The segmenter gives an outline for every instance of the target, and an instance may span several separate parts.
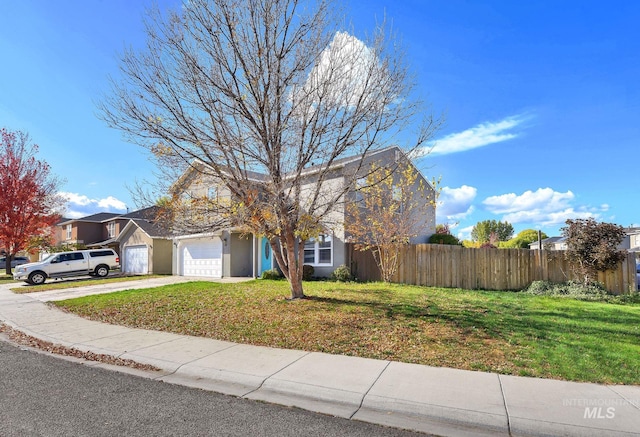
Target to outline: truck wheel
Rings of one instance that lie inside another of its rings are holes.
[[[45,273],[38,271],[34,272],[33,272],[29,275],[28,282],[33,285],[40,285],[44,283],[47,277]]]
[[[101,277],[105,277],[108,275],[109,271],[109,267],[105,265],[99,265],[95,270],[94,272],[96,276]]]

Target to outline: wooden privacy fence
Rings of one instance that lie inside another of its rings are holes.
[[[472,289],[499,290],[522,290],[536,280],[544,280],[559,282],[578,279],[571,271],[562,251],[515,249],[465,248],[460,246],[429,244],[408,245],[401,250],[399,269],[392,282],[426,286]],[[635,255],[629,254],[625,260],[619,264],[617,269],[599,273],[598,280],[611,292],[616,294],[627,293],[636,289]],[[348,248],[348,263],[354,276],[363,281],[376,281],[381,279],[380,272],[370,251],[356,251],[351,243]]]

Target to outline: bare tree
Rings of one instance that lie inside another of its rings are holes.
[[[413,84],[396,46],[390,46],[382,25],[366,44],[337,28],[338,16],[329,0],[306,2],[295,0],[190,0],[177,12],[152,12],[146,24],[147,42],[145,50],[124,52],[121,63],[122,79],[112,81],[112,92],[100,103],[101,114],[108,124],[123,131],[128,139],[149,150],[161,170],[173,172],[190,168],[221,181],[229,194],[225,202],[196,199],[169,199],[165,204],[178,209],[199,204],[199,211],[193,221],[213,228],[232,225],[269,239],[279,266],[291,284],[292,299],[303,297],[302,278],[305,240],[318,235],[333,207],[342,201],[352,182],[328,190],[322,188],[332,171],[332,163],[343,157],[369,154],[391,144],[416,125],[414,141],[406,150],[424,145],[440,121],[422,113],[422,102],[411,98]],[[312,190],[304,170],[316,163]]]

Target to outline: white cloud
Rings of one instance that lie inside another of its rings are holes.
[[[361,98],[366,97],[365,104],[375,103],[387,90],[383,89],[382,84],[385,84],[386,71],[380,63],[374,51],[367,47],[364,42],[345,32],[337,32],[328,47],[323,50],[318,63],[311,72],[304,86],[304,92],[300,95],[293,94],[295,97],[305,99],[310,96],[314,103],[321,100],[325,105],[329,104],[338,107],[351,107],[357,105],[362,105]],[[372,89],[371,83],[381,85]]]
[[[438,206],[436,210],[437,215],[439,218],[446,217],[447,221],[456,220],[460,220],[471,214],[474,210],[472,203],[475,198],[477,193],[477,188],[464,185],[458,188],[444,187],[439,197]],[[440,219],[439,221],[444,221]]]
[[[471,233],[475,225],[473,225],[460,229],[457,234],[456,237],[461,240],[471,240]]]
[[[592,208],[585,206],[574,206],[575,196],[570,190],[564,193],[555,191],[550,188],[540,188],[534,192],[529,190],[519,195],[512,193],[489,197],[482,202],[488,211],[495,214],[504,214],[502,220],[515,224],[531,224],[539,227],[556,226],[564,224],[567,219],[588,218],[592,217],[598,219],[602,213],[608,210],[608,205]]]
[[[69,202],[75,205],[84,206],[91,204],[92,201],[86,196],[75,193],[63,192],[58,193]]]
[[[125,203],[117,199],[112,196],[108,196],[107,198],[98,200],[98,207],[103,208],[109,209],[124,210],[127,208]]]
[[[100,212],[105,212],[124,213],[128,210],[126,204],[112,196],[102,199],[93,199],[81,194],[66,192],[59,192],[60,196],[67,200],[67,208],[63,215],[68,218],[76,219]]]
[[[519,115],[508,117],[496,122],[485,122],[461,132],[450,134],[434,142],[427,147],[416,153],[415,157],[426,156],[427,154],[440,155],[455,153],[469,150],[512,139],[518,137],[519,133],[509,131],[517,127],[530,118],[529,116]]]
[[[560,211],[550,212],[546,212],[538,210],[517,212],[505,215],[502,219],[513,224],[524,223],[528,223],[535,224],[542,227],[564,225],[567,219],[582,219],[593,218],[597,219],[601,216],[598,211],[576,210],[571,207]]]
[[[566,208],[575,197],[571,190],[564,193],[557,192],[549,188],[540,188],[534,192],[529,190],[519,195],[512,193],[496,196],[492,196],[484,200],[483,203],[490,212],[497,214],[502,214],[513,213],[526,210],[555,211]]]

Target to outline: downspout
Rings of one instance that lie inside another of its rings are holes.
[[[252,248],[252,275],[254,279],[257,277],[256,274],[256,239],[255,234],[252,234],[253,241]]]

